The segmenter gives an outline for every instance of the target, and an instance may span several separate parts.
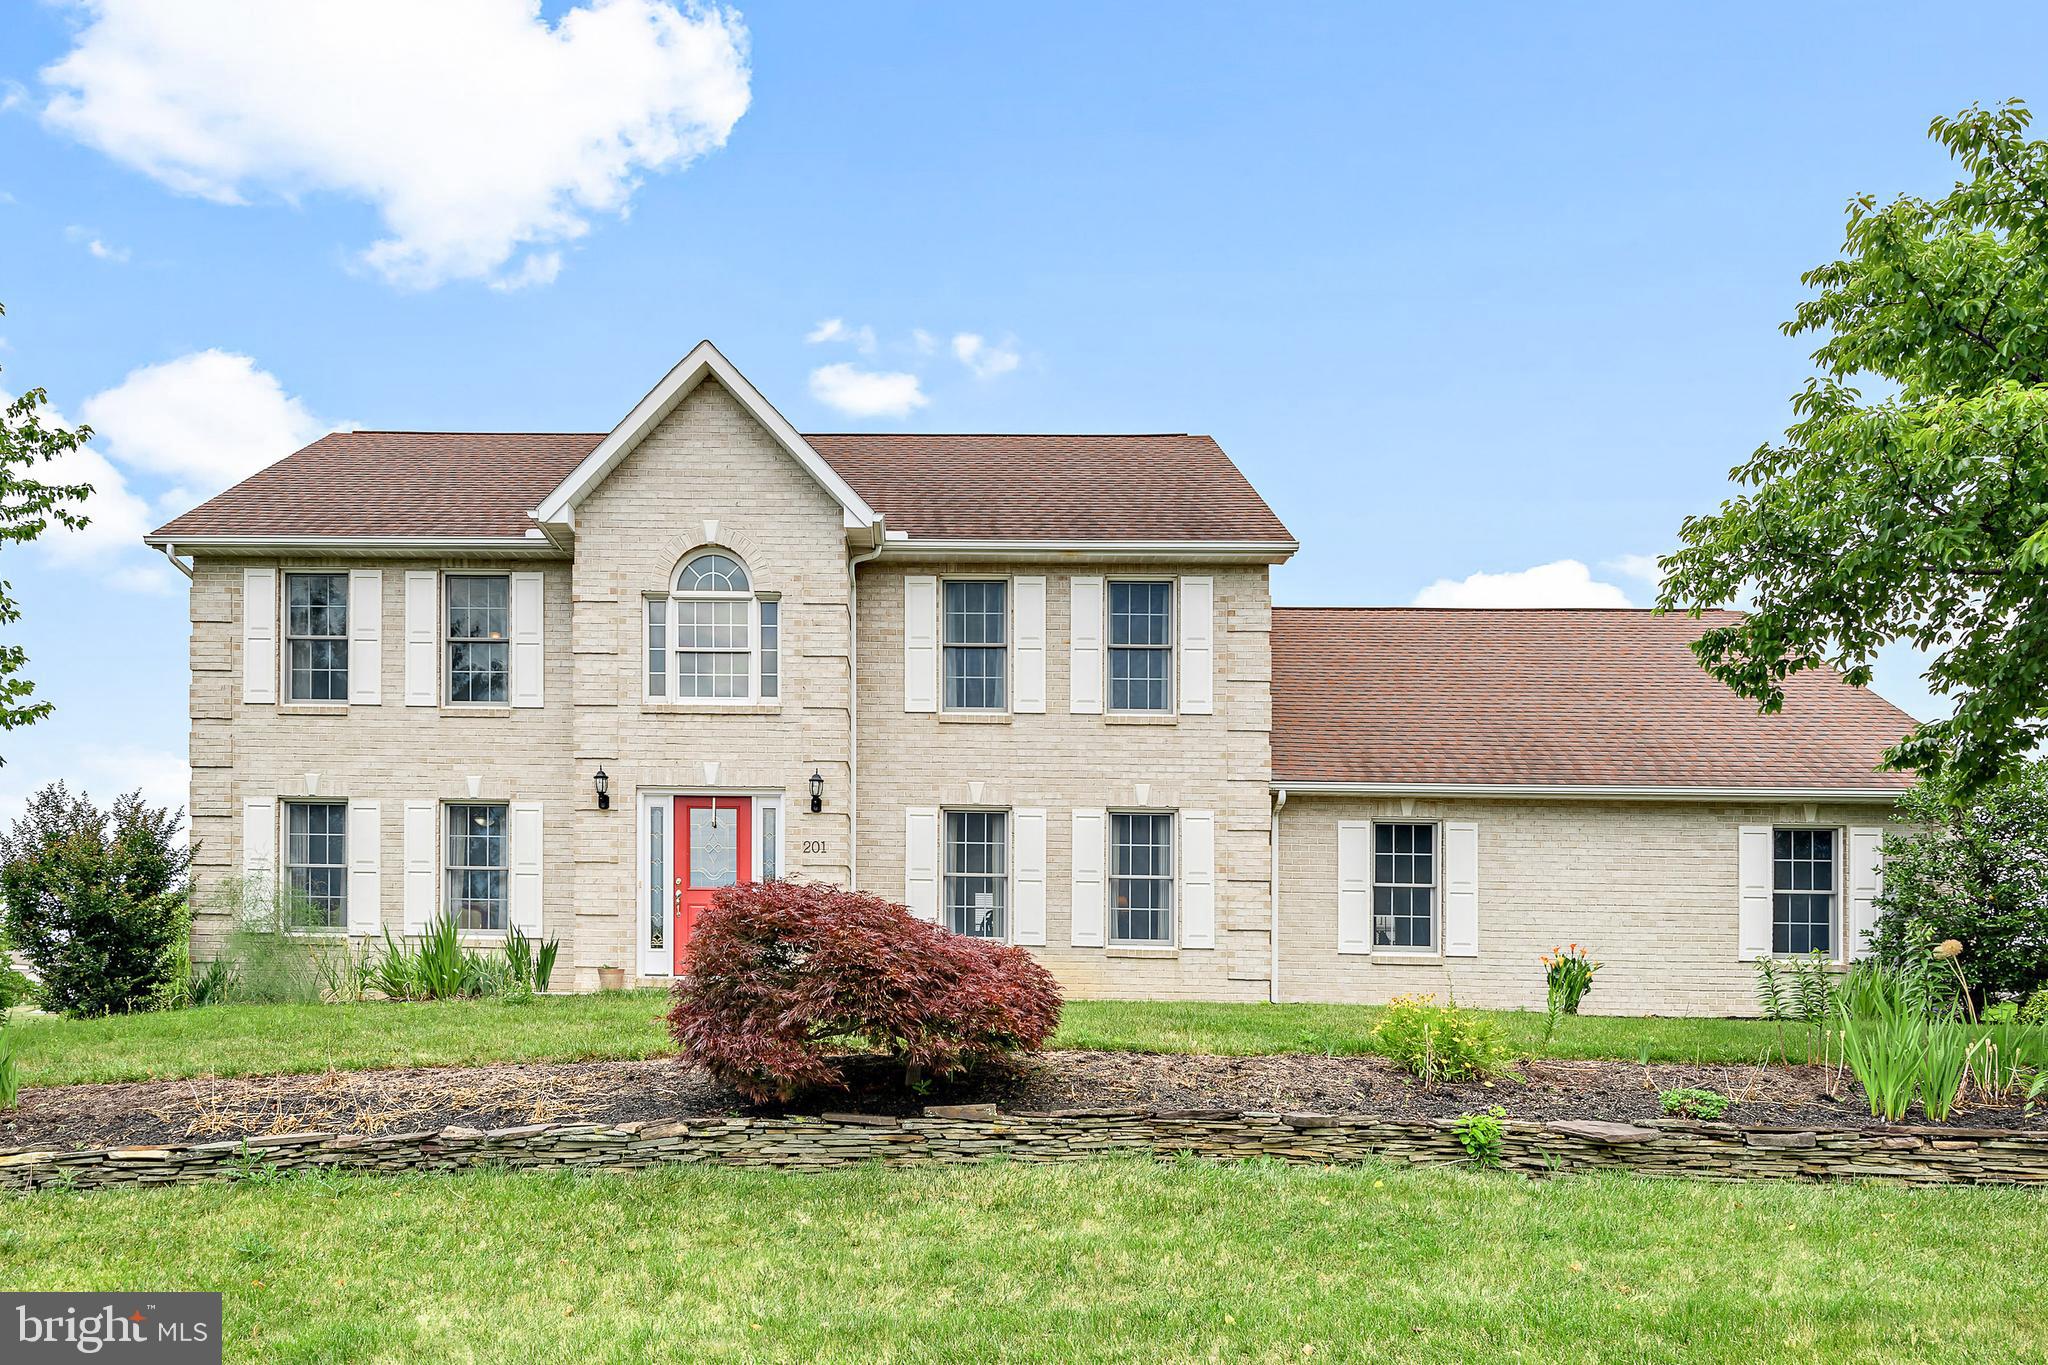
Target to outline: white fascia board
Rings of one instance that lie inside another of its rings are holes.
[[[178,553],[268,551],[345,553],[363,555],[395,555],[462,552],[506,556],[561,557],[565,552],[542,536],[500,537],[429,536],[313,536],[229,535],[153,536],[143,537],[144,545],[160,549],[174,545]]]
[[[1330,782],[1274,780],[1270,790],[1283,795],[1330,795],[1674,801],[1745,800],[1896,803],[1906,792],[1857,789],[1790,787],[1571,786],[1531,784],[1461,784]]]
[[[1078,559],[1124,559],[1141,558],[1183,561],[1281,562],[1297,551],[1297,542],[1112,540],[905,538],[892,530],[884,543],[884,557],[943,556],[970,559],[997,559],[1042,556],[1054,556]]]
[[[637,444],[708,376],[716,378],[784,448],[843,507],[847,527],[870,527],[880,518],[833,469],[708,339],[699,343],[650,390],[592,452],[530,514],[542,525],[565,525],[576,507]]]

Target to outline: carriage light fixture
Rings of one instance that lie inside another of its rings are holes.
[[[597,804],[598,810],[606,810],[610,809],[609,779],[604,769],[600,767],[596,772],[594,780]]]
[[[819,771],[815,770],[809,779],[810,809],[813,813],[821,812],[823,808],[823,798],[824,778]]]

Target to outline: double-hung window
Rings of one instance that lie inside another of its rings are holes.
[[[1813,952],[1831,953],[1833,949],[1839,884],[1838,832],[1831,829],[1782,828],[1773,830],[1773,902],[1772,951],[1776,954],[1798,955]]]
[[[286,867],[289,898],[286,916],[287,928],[315,930],[345,929],[347,925],[347,893],[346,804],[338,802],[292,802],[286,804]]]
[[[459,803],[446,806],[445,909],[464,931],[504,931],[508,921],[508,808],[503,804]]]
[[[1376,949],[1427,951],[1435,949],[1438,864],[1437,826],[1432,823],[1378,823],[1374,824],[1372,946]]]
[[[1174,860],[1173,839],[1174,816],[1167,812],[1111,813],[1110,830],[1112,919],[1110,939],[1113,944],[1141,946],[1170,946],[1173,941]]]
[[[1007,939],[1007,880],[1008,874],[1007,819],[1004,812],[969,810],[946,811],[944,887],[947,926],[955,932],[978,938]]]
[[[286,631],[288,646],[288,699],[293,701],[346,702],[348,698],[348,618],[349,576],[345,573],[290,573],[286,575]]]
[[[507,705],[509,698],[510,583],[509,575],[451,575],[446,576],[446,614],[447,700],[453,704]]]
[[[740,702],[779,697],[782,649],[779,597],[755,595],[746,567],[728,553],[707,550],[686,560],[667,595],[646,601],[646,696],[659,700]]]
[[[1112,580],[1108,586],[1109,624],[1109,710],[1124,713],[1164,713],[1171,710],[1172,634],[1172,586],[1171,582]]]
[[[1001,711],[1007,706],[1007,582],[1003,580],[947,580],[944,585],[943,611],[944,705],[948,711]]]

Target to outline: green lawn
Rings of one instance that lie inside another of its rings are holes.
[[[651,1057],[669,1050],[661,1018],[667,1000],[661,991],[543,998],[519,1005],[477,1002],[230,1006],[79,1021],[35,1015],[18,1015],[9,1026],[26,1085],[516,1061]],[[1374,1007],[1336,1005],[1247,1005],[1070,1001],[1054,1047],[1243,1054],[1295,1052],[1369,1053]],[[1544,1046],[1540,1013],[1494,1012],[1517,1052],[1565,1057],[1605,1057],[1669,1061],[1754,1062],[1774,1043],[1775,1027],[1754,1021],[1587,1017],[1567,1021],[1552,1045]]]
[[[1320,1169],[1108,1161],[1063,1167],[994,1166],[800,1175],[681,1167],[631,1174],[482,1173],[390,1179],[321,1177],[136,1191],[45,1192],[0,1202],[0,1284],[11,1290],[126,1288],[219,1290],[225,1294],[227,1359],[280,1361],[814,1359],[1301,1359],[1723,1361],[2029,1360],[2048,1354],[2048,1262],[2034,1253],[2047,1204],[2037,1191],[1684,1184],[1598,1175],[1538,1183],[1478,1172],[1378,1168]]]

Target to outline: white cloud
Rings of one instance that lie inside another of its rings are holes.
[[[1424,588],[1414,599],[1415,606],[1467,608],[1488,607],[1629,607],[1631,603],[1620,587],[1594,579],[1588,567],[1578,560],[1566,559],[1520,571],[1493,574],[1475,573],[1462,580],[1441,579]]]
[[[287,394],[281,382],[248,356],[211,348],[133,370],[117,386],[89,397],[82,406],[83,418],[95,428],[95,442],[115,460],[138,471],[178,480],[191,498],[204,499],[338,427],[314,416],[300,398]]]
[[[35,544],[46,558],[61,565],[96,568],[109,587],[161,595],[178,587],[167,566],[140,545],[140,538],[157,524],[336,427],[313,416],[300,399],[286,394],[280,382],[248,357],[210,349],[132,371],[119,385],[88,397],[82,406],[83,419],[96,429],[91,443],[40,467],[36,476],[50,483],[89,483],[94,490],[83,505],[89,524],[76,530],[53,524]],[[133,485],[132,479],[177,479],[176,487],[151,499]],[[45,408],[45,421],[73,425],[61,413]]]
[[[67,240],[83,243],[89,254],[98,259],[115,263],[126,263],[131,255],[129,249],[109,245],[91,229],[73,224],[64,231]]]
[[[963,332],[955,335],[951,343],[954,356],[979,379],[989,379],[1015,370],[1021,362],[1021,358],[1013,343],[990,344],[981,335]]]
[[[927,406],[929,400],[922,391],[919,377],[913,373],[867,371],[848,362],[822,366],[811,373],[808,386],[813,397],[844,414],[859,417],[891,416],[900,417]]]
[[[424,289],[453,279],[542,284],[559,268],[559,246],[587,234],[594,214],[623,214],[645,175],[678,170],[723,144],[750,103],[749,36],[737,12],[655,0],[590,0],[548,23],[535,0],[354,0],[350,5],[248,4],[243,0],[76,0],[85,18],[72,50],[40,73],[49,90],[45,122],[177,191],[229,204],[331,191],[375,206],[389,234],[362,253],[363,261],[396,285]]]
[[[1599,567],[1604,570],[1637,580],[1645,584],[1653,591],[1661,586],[1664,577],[1657,555],[1625,554],[1601,562]]]
[[[820,321],[805,337],[806,344],[820,344],[834,342],[849,342],[863,355],[873,355],[877,349],[876,336],[871,326],[866,325],[856,328],[849,327],[843,319],[834,317]]]
[[[76,774],[71,786],[89,792],[102,807],[110,803],[114,796],[140,788],[145,800],[153,805],[177,808],[188,806],[190,785],[189,767],[183,755],[130,744],[117,746],[81,745],[71,771]]]
[[[931,355],[936,352],[938,345],[938,339],[931,333],[922,328],[915,328],[912,332],[912,347],[919,355]]]

